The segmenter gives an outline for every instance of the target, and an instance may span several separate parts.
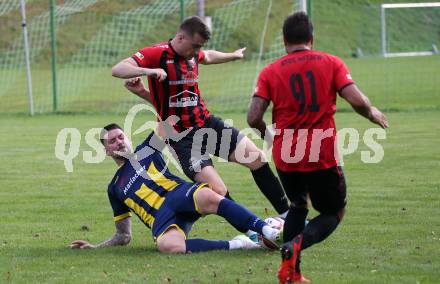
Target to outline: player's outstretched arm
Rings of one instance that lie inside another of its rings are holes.
[[[86,241],[82,240],[76,240],[71,243],[70,247],[73,249],[83,249],[100,248],[114,246],[127,245],[131,240],[131,216],[124,219],[115,222],[116,232],[111,239],[96,245],[94,245]]]
[[[165,80],[167,76],[166,72],[162,69],[158,68],[154,69],[139,67],[136,62],[133,58],[129,57],[121,61],[112,67],[112,76],[119,78],[126,79],[138,77],[143,76],[150,76],[155,78],[161,81]]]
[[[389,125],[386,116],[382,112],[372,105],[367,96],[364,95],[355,84],[351,84],[340,91],[340,96],[346,100],[352,107],[356,112],[368,119],[372,122],[380,126],[385,129],[389,127]]]
[[[141,77],[134,77],[136,78],[126,79],[124,81],[124,85],[127,90],[150,103],[151,105],[151,99],[149,90],[147,90],[143,82]]]
[[[244,57],[244,53],[246,49],[246,47],[244,47],[230,53],[226,53],[214,50],[208,50],[204,51],[205,57],[203,61],[201,61],[201,63],[206,65],[213,64],[218,64],[227,62],[235,60],[241,59]]]

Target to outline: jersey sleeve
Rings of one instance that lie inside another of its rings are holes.
[[[153,47],[146,47],[133,54],[132,57],[135,60],[139,67],[148,68],[156,68],[155,63],[158,49]]]
[[[165,164],[162,154],[162,151],[166,146],[165,142],[161,139],[153,131],[144,141],[144,142],[137,146],[135,152],[139,161],[141,165],[145,165],[148,167],[150,162],[153,160],[157,160]]]
[[[256,96],[260,97],[269,101],[271,100],[270,89],[270,87],[268,77],[268,69],[266,68],[264,68],[261,72],[258,78],[257,85],[256,89],[255,90],[254,96]]]
[[[126,205],[121,201],[115,197],[109,189],[108,194],[108,196],[111,206],[113,210],[113,220],[116,222],[132,216],[130,210],[127,205]]]
[[[203,50],[199,50],[201,51],[198,53],[198,62],[202,62],[205,58],[205,52]]]
[[[340,91],[344,88],[349,85],[354,84],[354,81],[353,81],[348,68],[345,64],[340,58],[336,57],[335,58],[334,64],[335,71],[334,69],[335,74],[334,78],[334,82],[336,89],[338,92]]]

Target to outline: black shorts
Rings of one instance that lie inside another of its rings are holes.
[[[184,173],[193,181],[196,173],[200,172],[202,168],[213,165],[210,155],[214,155],[228,161],[230,154],[234,152],[238,144],[244,136],[237,129],[226,124],[219,118],[214,116],[210,116],[202,127],[194,127],[187,135],[177,142],[170,140],[169,144],[174,150]]]
[[[307,204],[307,195],[309,195],[312,205],[318,212],[326,214],[335,214],[346,206],[346,184],[344,175],[341,167],[333,167],[328,169],[309,172],[284,172],[277,169],[281,181],[285,190],[287,196],[294,205],[299,206]]]

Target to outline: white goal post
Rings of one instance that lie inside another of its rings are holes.
[[[380,8],[381,16],[380,15],[381,21],[381,48],[383,57],[388,57],[411,56],[417,56],[432,55],[438,53],[438,48],[434,45],[431,51],[424,51],[402,52],[388,52],[387,49],[386,21],[386,15],[385,13],[386,9],[392,9],[419,8],[440,7],[440,2],[431,2],[427,3],[401,3],[385,4],[381,4]]]

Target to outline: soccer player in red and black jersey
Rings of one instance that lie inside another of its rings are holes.
[[[257,185],[274,207],[278,213],[285,216],[289,208],[287,199],[279,181],[273,173],[268,164],[264,154],[253,142],[234,128],[225,124],[222,120],[210,114],[200,94],[198,83],[198,64],[218,64],[243,58],[245,47],[230,53],[225,53],[213,50],[202,50],[203,45],[210,39],[210,31],[201,18],[197,17],[189,17],[182,23],[178,32],[171,40],[143,48],[130,57],[123,60],[112,68],[112,75],[120,78],[129,79],[125,85],[130,91],[154,105],[162,121],[168,121],[173,117],[173,130],[178,133],[185,133],[184,137],[180,136],[178,141],[168,138],[168,143],[174,150],[185,174],[194,181],[208,183],[217,193],[230,198],[226,186],[214,168],[209,154],[240,164],[250,169]],[[148,76],[149,90],[145,88],[139,76]],[[251,154],[256,158],[251,161],[242,161],[243,151],[246,158]]]
[[[373,107],[368,99],[355,85],[344,62],[336,56],[312,50],[313,38],[313,26],[305,12],[299,12],[290,16],[285,20],[283,28],[284,41],[287,54],[265,67],[260,73],[256,89],[248,113],[248,124],[266,134],[266,125],[262,117],[271,101],[273,105],[272,115],[275,128],[281,130],[273,138],[273,158],[286,193],[292,204],[286,219],[283,235],[285,243],[281,249],[283,261],[277,276],[281,283],[293,283],[309,282],[300,272],[300,251],[327,238],[336,228],[343,217],[346,203],[346,185],[342,169],[338,166],[337,155],[335,150],[336,132],[334,117],[337,94],[346,100],[356,112],[383,128],[389,127],[386,118],[377,108]],[[304,222],[308,213],[307,196],[309,196],[312,205],[320,214],[304,226]]]

